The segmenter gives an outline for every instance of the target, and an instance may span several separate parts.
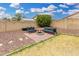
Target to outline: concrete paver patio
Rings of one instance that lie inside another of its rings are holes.
[[[36,33],[28,34],[30,33],[25,33],[23,34],[29,37],[35,41],[36,42],[40,42],[38,41],[44,40],[53,36],[53,35],[46,33],[45,33],[42,35],[40,35]]]
[[[31,34],[21,31],[13,31],[9,32],[1,32],[0,35],[0,55],[4,55],[11,52],[12,51],[18,48],[20,48],[24,46],[24,45],[28,45],[33,43],[38,42],[42,40],[44,40],[53,36],[53,35],[45,33],[43,34],[45,35],[38,35],[35,33],[29,33]]]

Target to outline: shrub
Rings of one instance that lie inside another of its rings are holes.
[[[52,21],[52,17],[49,15],[37,15],[35,20],[38,26],[43,27],[49,27]]]

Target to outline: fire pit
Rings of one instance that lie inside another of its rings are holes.
[[[37,34],[40,35],[44,35],[44,33],[41,28],[38,28],[37,30]]]

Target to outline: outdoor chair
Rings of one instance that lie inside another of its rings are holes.
[[[55,28],[49,27],[45,27],[43,31],[47,33],[56,34],[57,34],[57,32]]]
[[[56,33],[57,35],[57,29],[55,28],[53,30],[55,35]]]
[[[22,28],[22,31],[27,31],[27,28]]]
[[[35,28],[33,27],[28,27],[27,30],[27,32],[31,33],[36,32]]]
[[[26,31],[30,33],[36,32],[35,28],[33,27],[29,27],[25,28],[22,28],[23,31]]]

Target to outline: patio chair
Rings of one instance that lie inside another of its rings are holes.
[[[33,27],[28,27],[27,30],[27,32],[31,33],[36,32],[35,28]]]
[[[27,31],[27,28],[22,28],[22,31]]]
[[[55,28],[49,27],[45,27],[43,31],[47,33],[56,34],[57,34],[57,32]]]
[[[25,27],[27,28],[22,28],[22,31],[26,31],[30,33],[36,32],[35,28],[33,27]]]

